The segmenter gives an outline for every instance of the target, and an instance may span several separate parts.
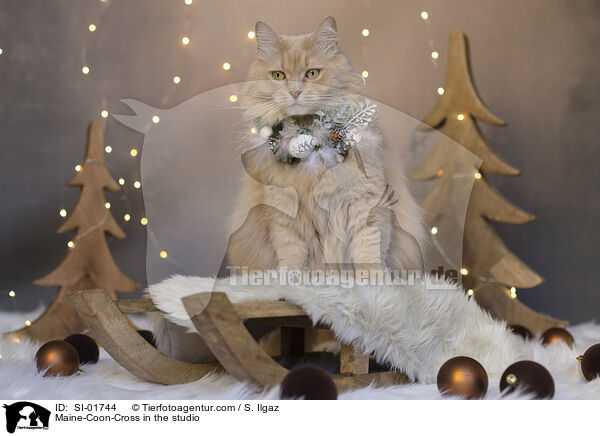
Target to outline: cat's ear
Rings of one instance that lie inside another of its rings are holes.
[[[265,23],[260,21],[256,23],[255,30],[256,42],[257,40],[258,56],[259,58],[263,59],[269,56],[278,50],[279,38],[275,32]]]
[[[335,19],[331,16],[329,16],[323,20],[318,29],[313,36],[314,42],[317,46],[325,55],[330,56],[335,55],[338,51],[337,27]]]

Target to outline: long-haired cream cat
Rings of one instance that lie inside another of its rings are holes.
[[[407,187],[397,162],[388,157],[377,124],[374,105],[358,94],[365,83],[339,47],[335,20],[328,16],[315,33],[297,36],[278,35],[265,23],[256,24],[257,58],[250,68],[247,84],[242,101],[246,117],[252,124],[251,135],[246,139],[251,148],[242,156],[246,171],[231,225],[231,238],[228,250],[228,265],[256,269],[299,268],[318,268],[324,265],[366,265],[398,269],[421,268],[423,234],[419,210]]]
[[[363,82],[339,48],[335,20],[326,18],[315,33],[301,36],[278,36],[265,23],[256,24],[258,57],[251,68],[243,102],[246,116],[251,123],[242,160],[246,170],[233,217],[226,265],[254,269],[305,269],[329,272],[340,264],[348,271],[366,264],[369,270],[396,269],[420,269],[422,265],[421,245],[424,239],[419,210],[407,187],[391,144],[383,144],[377,121],[375,105],[359,95]],[[513,338],[507,336],[505,324],[494,321],[452,284],[446,283],[450,293],[426,292],[423,285],[393,286],[357,286],[346,292],[338,292],[339,284],[325,287],[300,285],[291,287],[274,283],[257,286],[234,285],[226,278],[220,281],[197,277],[176,276],[149,288],[149,294],[174,324],[155,314],[155,331],[158,348],[181,360],[206,361],[211,359],[211,354],[199,335],[193,333],[180,297],[212,288],[227,293],[233,301],[285,298],[302,306],[318,320],[327,319],[338,337],[403,369],[413,377],[431,380],[448,356],[463,354],[478,356],[490,368],[501,371],[519,352]],[[328,349],[327,338],[315,334],[316,349]],[[370,298],[371,289],[381,289],[380,299]]]

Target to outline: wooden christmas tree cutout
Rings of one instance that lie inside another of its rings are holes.
[[[73,292],[94,288],[105,288],[114,300],[116,291],[135,291],[139,285],[123,274],[116,264],[110,252],[106,239],[105,231],[120,239],[125,238],[125,234],[118,225],[107,207],[103,189],[118,191],[119,187],[111,177],[105,164],[102,124],[98,119],[89,125],[86,155],[80,171],[68,182],[68,186],[81,186],[81,193],[76,207],[57,232],[62,233],[77,229],[77,233],[65,259],[54,271],[34,282],[38,285],[52,287],[56,286],[60,287],[53,301],[44,313],[29,326],[17,331],[5,334],[11,339],[17,341],[24,337],[41,341],[60,340],[71,334],[84,331],[87,327],[81,320],[66,297]]]
[[[522,325],[534,332],[540,332],[555,326],[565,327],[568,323],[535,312],[517,300],[508,288],[531,288],[543,283],[544,279],[525,264],[507,248],[488,221],[520,224],[533,221],[536,217],[511,204],[486,180],[485,173],[492,173],[508,176],[519,175],[519,171],[497,156],[484,139],[476,124],[475,119],[499,126],[506,124],[486,108],[478,97],[472,82],[469,67],[465,34],[458,30],[450,34],[446,83],[443,87],[444,91],[434,108],[424,121],[429,126],[437,128],[444,134],[431,152],[408,176],[416,180],[438,179],[437,183],[422,204],[423,208],[432,219],[430,225],[436,227],[436,246],[442,247],[444,239],[448,247],[456,243],[452,235],[444,234],[444,228],[451,228],[449,220],[461,214],[452,208],[462,204],[456,197],[464,194],[456,190],[456,174],[472,174],[474,179],[465,219],[461,268],[465,268],[463,279],[464,289],[472,289],[477,302],[495,317],[506,320],[510,324]],[[465,168],[465,155],[458,150],[453,140],[482,160],[481,168]]]

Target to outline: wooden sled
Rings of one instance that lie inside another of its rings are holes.
[[[159,311],[150,299],[142,299],[113,301],[104,289],[94,289],[70,294],[68,298],[83,321],[88,325],[90,332],[111,356],[121,365],[133,374],[146,381],[170,385],[195,381],[214,371],[226,371],[238,380],[262,389],[280,384],[289,371],[272,358],[251,335],[244,324],[245,320],[267,325],[280,326],[282,330],[282,349],[289,349],[289,344],[283,343],[290,339],[289,329],[307,328],[314,326],[305,312],[298,306],[285,301],[255,301],[232,304],[225,293],[203,293],[185,297],[182,301],[196,329],[219,363],[187,363],[169,357],[147,343],[136,331],[125,314]],[[350,346],[342,344],[340,354],[340,373],[332,375],[339,391],[361,388],[373,383],[377,385],[403,384],[408,382],[407,376],[399,372],[389,371],[369,373],[369,357]]]

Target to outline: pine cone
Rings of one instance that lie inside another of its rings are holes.
[[[279,136],[277,135],[272,135],[268,140],[268,147],[270,151],[274,154],[276,154],[279,150]]]
[[[330,130],[330,136],[331,140],[335,143],[339,142],[343,139],[344,133],[342,130],[342,129],[337,128],[333,128],[331,129]]]

